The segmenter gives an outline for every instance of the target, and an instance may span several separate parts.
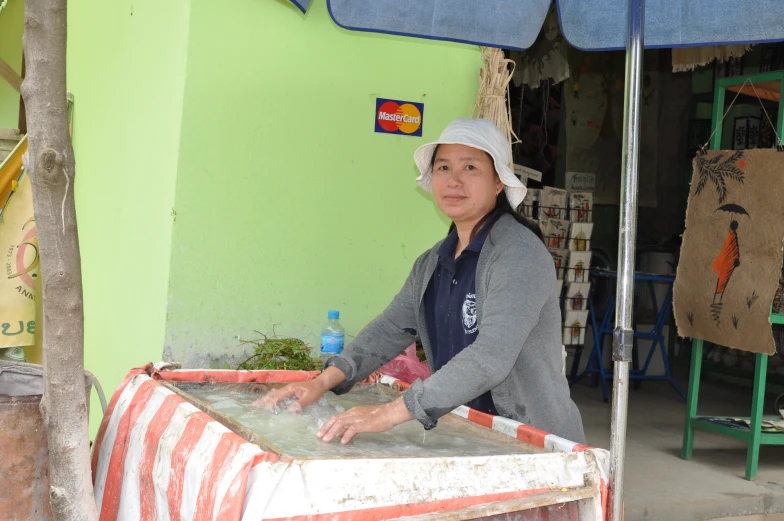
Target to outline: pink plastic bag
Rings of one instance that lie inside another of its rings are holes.
[[[430,369],[427,363],[419,360],[416,354],[416,344],[412,344],[400,355],[399,355],[377,371],[382,374],[393,377],[410,384],[419,379],[423,380],[431,375]]]

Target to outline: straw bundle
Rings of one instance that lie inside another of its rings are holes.
[[[482,58],[484,65],[479,72],[479,89],[471,117],[488,119],[497,125],[507,137],[510,145],[519,141],[512,129],[511,112],[508,96],[509,86],[514,70],[515,64],[513,60],[505,59],[502,49],[482,47]],[[508,165],[513,168],[512,164]]]

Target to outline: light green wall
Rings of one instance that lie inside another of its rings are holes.
[[[314,344],[328,309],[339,308],[348,334],[354,334],[385,307],[400,287],[417,256],[446,233],[447,226],[429,197],[415,186],[414,148],[437,136],[449,120],[470,114],[477,88],[480,57],[477,47],[344,31],[329,18],[324,0],[315,1],[305,17],[285,1],[235,0],[231,2],[192,2],[187,77],[173,229],[165,356],[189,365],[219,366],[240,355],[237,338],[255,337],[254,329],[268,334],[293,335]],[[374,134],[375,97],[383,97],[425,102],[424,138]]]
[[[21,74],[22,62],[22,38],[24,18],[24,0],[9,0],[6,6],[0,13],[0,57],[19,73]],[[0,128],[18,128],[20,96],[4,79],[0,78]]]
[[[128,3],[69,0],[68,87],[75,97],[74,142],[77,169],[76,196],[84,285],[86,367],[97,375],[109,396],[130,369],[160,359],[163,345],[173,202],[184,88],[189,0],[138,0]],[[99,403],[92,399],[92,433],[101,419]]]

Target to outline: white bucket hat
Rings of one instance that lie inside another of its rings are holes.
[[[500,179],[505,186],[504,190],[511,207],[515,210],[522,203],[527,190],[525,186],[515,175],[509,166],[512,162],[511,149],[509,142],[502,132],[495,124],[488,120],[479,118],[461,118],[450,123],[442,133],[438,141],[421,146],[416,150],[414,158],[421,175],[415,181],[426,191],[432,194],[432,158],[437,146],[443,144],[459,144],[482,150],[491,156]]]

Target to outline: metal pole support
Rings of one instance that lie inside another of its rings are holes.
[[[623,136],[620,220],[619,231],[618,281],[616,295],[616,306],[613,356],[614,371],[611,429],[610,486],[612,497],[612,521],[623,521],[623,481],[626,440],[630,361],[632,356],[632,341],[633,337],[632,322],[637,216],[640,112],[643,56],[645,0],[628,0],[628,32],[625,75],[624,118]]]

